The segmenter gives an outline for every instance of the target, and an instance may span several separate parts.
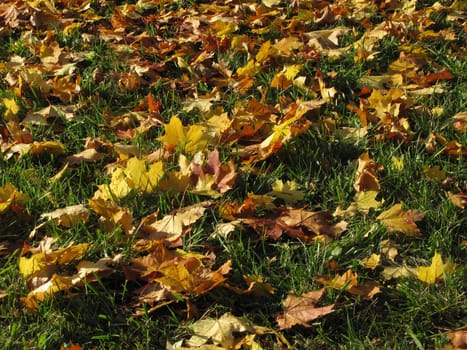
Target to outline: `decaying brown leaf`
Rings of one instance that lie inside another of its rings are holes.
[[[359,156],[358,163],[358,167],[357,171],[355,175],[356,181],[355,179],[354,187],[357,192],[366,191],[372,191],[379,192],[380,188],[379,180],[377,176],[378,173],[382,168],[372,160],[367,152],[366,152]]]
[[[306,327],[310,327],[309,322],[332,312],[335,304],[333,304],[321,307],[316,307],[316,305],[324,294],[324,289],[313,291],[304,294],[300,296],[290,293],[284,302],[283,309],[284,311],[277,315],[276,320],[278,323],[280,329],[285,329],[290,328],[296,325],[300,325]]]

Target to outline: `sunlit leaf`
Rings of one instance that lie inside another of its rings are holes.
[[[362,259],[362,262],[364,266],[373,270],[377,268],[380,264],[381,259],[380,255],[376,254],[372,254],[370,257]]]
[[[3,98],[2,101],[6,109],[5,113],[4,114],[4,119],[7,121],[14,121],[18,120],[18,119],[17,115],[20,110],[20,107],[16,102],[14,98]]]
[[[243,320],[229,313],[225,313],[218,319],[214,319],[210,318],[206,319],[202,319],[197,321],[191,325],[193,336],[185,342],[192,348],[198,348],[210,341],[217,345],[221,345],[223,349],[230,349],[234,344],[236,335],[247,332],[257,334],[263,334],[267,332],[272,332],[269,329],[248,324]]]
[[[432,259],[431,265],[427,267],[422,266],[418,267],[418,278],[422,281],[428,284],[434,284],[438,280],[443,279],[445,274],[450,274],[455,270],[455,265],[449,262],[443,264],[443,259],[439,253],[435,252],[435,253]]]
[[[294,181],[286,181],[285,184],[282,180],[278,179],[274,183],[272,187],[272,191],[268,193],[268,195],[283,199],[288,203],[294,203],[304,199],[305,193],[297,189],[299,185]]]
[[[398,203],[400,204],[396,204],[387,210],[381,213],[376,219],[383,223],[389,232],[400,232],[405,233],[411,235],[417,236],[421,235],[420,229],[417,227],[416,222],[420,220],[424,217],[423,213],[417,210],[410,210],[406,211],[402,209],[402,204]]]
[[[302,325],[300,326],[310,327],[309,322],[320,317],[328,314],[332,312],[335,304],[327,305],[329,306],[316,307],[316,305],[324,294],[324,289],[313,291],[304,294],[300,296],[290,293],[284,301],[283,310],[285,310],[277,315],[276,319],[280,329],[285,329],[290,328],[296,325]]]
[[[23,277],[27,278],[47,266],[53,264],[67,264],[74,260],[78,260],[82,258],[91,245],[87,243],[81,243],[83,244],[71,245],[68,247],[58,249],[54,251],[34,254],[29,258],[25,257],[20,257],[19,262],[19,270]]]
[[[4,186],[0,188],[0,214],[5,212],[13,205],[17,205],[22,206],[26,204],[27,200],[27,196],[19,191],[13,184],[9,183]]]

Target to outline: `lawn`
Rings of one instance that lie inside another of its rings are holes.
[[[4,0],[0,6],[0,343],[1,349],[458,349],[467,347],[466,249],[467,157],[467,79],[465,1],[368,1],[346,0],[327,1],[37,0]]]

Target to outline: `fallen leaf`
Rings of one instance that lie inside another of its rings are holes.
[[[376,218],[378,220],[384,225],[389,232],[400,232],[415,236],[421,236],[421,233],[415,222],[420,220],[424,217],[423,213],[417,210],[412,210],[404,211],[402,208],[402,204],[399,203],[394,205],[394,206],[383,212]]]
[[[376,254],[372,254],[370,257],[366,258],[365,258],[361,260],[364,266],[373,270],[374,270],[380,265],[381,259],[380,255]]]
[[[83,244],[72,245],[49,252],[42,252],[35,254],[28,258],[26,257],[20,257],[19,262],[19,271],[23,277],[27,278],[49,265],[57,264],[62,265],[67,264],[75,260],[80,260],[84,255],[91,245],[87,243],[81,243]]]
[[[55,141],[45,141],[41,142],[36,142],[30,145],[29,152],[32,156],[40,156],[46,154],[51,154],[55,156],[58,156],[64,154],[66,150],[64,145],[62,143]]]
[[[392,262],[393,263],[395,262],[395,258],[398,254],[398,250],[399,246],[393,241],[388,239],[389,240],[384,240],[380,242],[380,251],[384,258]]]
[[[272,186],[272,190],[267,195],[276,197],[282,199],[287,203],[296,203],[296,202],[304,199],[305,195],[303,191],[298,190],[298,185],[294,180],[284,182],[278,178]]]
[[[284,311],[280,313],[275,317],[281,330],[290,328],[296,325],[300,325],[306,327],[310,327],[309,322],[332,312],[335,304],[333,304],[321,307],[316,307],[316,305],[324,294],[324,289],[319,289],[321,290],[312,291],[299,296],[292,293],[288,295],[284,302],[283,309]]]
[[[14,98],[3,98],[2,101],[6,109],[3,116],[6,121],[17,121],[18,119],[17,115],[20,110],[20,107],[16,102]]]
[[[27,203],[27,196],[19,191],[13,184],[7,182],[6,186],[0,187],[0,214],[4,213],[14,205],[23,206]]]
[[[456,349],[467,349],[467,330],[456,330],[458,331],[453,331],[448,333],[448,337],[451,341],[452,346]]]
[[[244,275],[243,277],[245,281],[248,285],[248,289],[242,289],[228,284],[224,284],[224,288],[225,287],[233,291],[237,294],[243,295],[246,294],[252,294],[256,297],[266,297],[271,295],[275,293],[275,289],[268,283],[263,282],[263,277],[256,275]]]
[[[79,223],[86,223],[89,218],[89,210],[82,205],[75,205],[61,208],[51,212],[41,214],[41,218],[50,221],[54,221],[58,225],[69,228],[74,226]]]
[[[205,344],[209,341],[211,341],[216,345],[221,345],[223,349],[231,349],[235,342],[235,335],[246,332],[256,334],[263,334],[270,330],[263,327],[251,326],[241,319],[229,313],[225,313],[218,319],[213,319],[211,318],[199,320],[192,324],[190,328],[194,334],[191,338],[186,341],[187,345],[192,348],[197,348]]]
[[[454,193],[448,191],[447,194],[450,201],[456,206],[462,209],[465,209],[467,205],[467,193],[462,192]]]
[[[359,156],[358,163],[358,168],[355,175],[356,181],[355,179],[354,187],[357,192],[366,191],[372,191],[379,192],[380,188],[379,180],[377,174],[382,168],[372,160],[367,152],[366,152]]]
[[[141,220],[140,229],[145,234],[145,238],[151,240],[163,240],[173,243],[180,239],[180,238],[188,227],[200,219],[204,214],[208,206],[213,203],[206,201],[187,207],[182,208],[178,210],[173,214],[164,216],[162,219],[157,220],[157,213],[152,214],[145,217]]]
[[[438,280],[443,279],[445,274],[452,274],[455,269],[455,265],[449,262],[443,264],[443,259],[439,253],[435,252],[434,256],[433,256],[431,265],[427,267],[421,267],[423,266],[418,267],[418,278],[422,281],[428,284],[434,284]]]
[[[400,266],[386,266],[381,273],[384,279],[388,280],[393,279],[397,279],[403,277],[414,277],[418,275],[417,269],[415,267],[411,267],[404,265]]]
[[[447,174],[445,170],[443,170],[438,166],[428,167],[430,166],[424,166],[422,170],[424,176],[429,179],[434,181],[439,182],[443,181],[446,177]]]
[[[349,269],[341,275],[337,274],[332,280],[329,276],[317,276],[316,281],[323,284],[327,287],[339,290],[344,290],[350,294],[370,299],[376,294],[380,293],[380,286],[377,282],[370,280],[366,281],[362,284],[359,284],[357,280],[358,274]]]
[[[128,208],[123,208],[111,201],[107,201],[101,198],[94,198],[88,200],[89,205],[93,211],[100,215],[102,219],[100,222],[100,228],[105,232],[112,232],[116,227],[120,226],[127,235],[131,234],[133,230],[133,217]]]

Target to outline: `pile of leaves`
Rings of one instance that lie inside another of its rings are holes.
[[[424,211],[404,204],[385,184],[386,169],[372,157],[372,148],[390,145],[421,148],[426,154],[460,163],[466,155],[467,110],[445,111],[441,105],[429,109],[421,101],[446,92],[452,82],[465,85],[465,73],[433,59],[430,46],[437,42],[447,42],[452,60],[465,60],[465,1],[437,2],[426,6],[423,1],[289,1],[270,0],[241,2],[148,0],[123,2],[107,0],[7,0],[0,4],[0,38],[14,48],[0,54],[2,120],[0,124],[1,166],[6,169],[24,161],[52,170],[38,198],[48,197],[54,208],[46,211],[33,203],[24,184],[2,179],[0,190],[0,223],[11,231],[0,230],[2,257],[18,256],[18,270],[29,293],[19,296],[23,306],[32,312],[50,298],[77,296],[93,284],[118,280],[134,287],[126,305],[134,316],[153,314],[170,305],[186,310],[185,318],[193,321],[191,337],[169,344],[167,348],[260,349],[263,335],[272,335],[280,347],[291,346],[282,331],[295,327],[309,328],[338,309],[344,300],[354,304],[386,297],[401,278],[418,279],[430,289],[466,266],[433,250],[430,261],[406,264],[398,254],[416,241],[429,239],[430,233],[423,230]],[[250,274],[238,280],[238,263],[222,252],[222,242],[234,239],[239,232],[248,232],[258,244],[274,245],[300,241],[305,245],[327,246],[352,235],[352,223],[363,220],[372,224],[365,237],[385,236],[373,253],[352,266],[340,266],[331,256],[322,275],[309,276],[310,285],[287,292],[280,310],[270,315],[275,321],[275,327],[256,326],[228,312],[216,318],[202,317],[195,303],[220,288],[233,295],[261,298],[266,304],[278,288],[268,282],[269,276]],[[268,177],[287,152],[298,152],[305,161],[326,171],[331,165],[293,146],[311,136],[331,143],[337,140],[366,145],[354,160],[354,173],[346,175],[354,196],[353,201],[328,204],[319,202],[320,187],[292,178],[271,179],[269,189],[247,186],[251,178]],[[444,186],[443,197],[465,215],[467,196],[466,178],[449,176],[438,166],[423,169],[423,177]],[[88,173],[81,186],[93,183],[92,192],[78,203],[52,197],[51,189],[82,173]],[[333,70],[334,63],[345,61],[360,72],[355,86],[346,85],[345,70]],[[414,118],[445,119],[445,133],[437,129],[419,130]],[[394,172],[405,170],[404,155],[392,157]],[[113,248],[106,250],[92,239],[104,233]],[[94,124],[96,133],[73,136],[73,130],[84,130]],[[86,228],[88,235],[67,237],[66,232]],[[159,198],[172,198],[172,208],[157,205]],[[199,243],[190,246],[199,230],[203,231]],[[394,52],[382,52],[390,42],[394,43]],[[109,65],[113,54],[120,67]],[[458,240],[465,249],[465,236]],[[465,98],[458,107],[465,108]]]

